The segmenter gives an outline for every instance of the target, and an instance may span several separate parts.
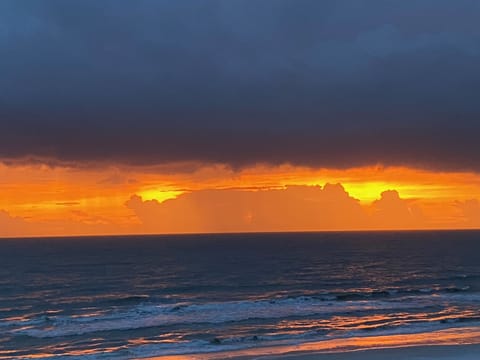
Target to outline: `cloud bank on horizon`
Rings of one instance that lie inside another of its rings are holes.
[[[137,221],[130,223],[119,223],[117,218],[107,218],[72,209],[69,215],[59,219],[44,220],[33,218],[28,219],[14,216],[0,209],[0,237],[35,236],[58,236],[73,235],[203,233],[244,232],[379,230],[458,229],[474,229],[480,227],[480,201],[474,200],[447,202],[441,205],[448,211],[433,212],[426,203],[413,199],[402,199],[396,190],[383,191],[376,200],[369,204],[362,204],[348,193],[341,184],[327,184],[323,186],[288,186],[283,189],[257,190],[258,191],[233,189],[199,190],[185,193],[175,198],[160,202],[156,200],[146,200],[138,195],[132,195],[124,204],[125,208],[131,211]]]
[[[83,164],[98,161],[147,165],[186,161],[193,161],[241,166],[262,162],[276,164],[287,162],[302,165],[343,168],[370,164],[403,165],[441,169],[480,170],[479,132],[480,52],[479,2],[472,0],[359,1],[355,0],[283,0],[247,1],[232,0],[136,1],[12,1],[0,2],[0,159],[14,161],[30,157]]]
[[[167,200],[161,203],[155,200],[145,201],[137,195],[132,196],[126,203],[127,207],[133,210],[140,220],[144,231],[156,233],[173,233],[182,232],[205,233],[216,232],[307,231],[342,230],[405,229],[429,228],[431,219],[425,219],[416,205],[407,200],[401,199],[397,191],[393,190],[382,192],[379,199],[375,201],[369,206],[363,206],[345,190],[341,184],[327,184],[323,186],[289,186],[283,189],[253,191],[235,190],[202,190],[183,194],[175,199]]]

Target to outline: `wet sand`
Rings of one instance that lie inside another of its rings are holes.
[[[252,348],[230,351],[221,351],[208,353],[149,357],[148,360],[218,360],[222,359],[241,360],[275,360],[279,359],[300,360],[311,360],[315,359],[324,360],[378,360],[382,359],[393,360],[411,359],[416,360],[432,360],[437,359],[450,360],[480,360],[480,328],[475,326],[470,328],[453,328],[432,332],[364,337],[336,339],[292,345]]]
[[[312,352],[286,354],[285,355],[257,357],[256,359],[269,360],[275,360],[279,359],[286,360],[384,360],[443,360],[480,360],[480,345],[459,345],[415,346],[398,348],[382,349],[373,349],[340,353],[321,354]],[[235,360],[246,360],[248,357],[238,358]]]
[[[443,345],[421,346],[414,346],[395,348],[373,349],[335,353],[323,353],[304,351],[273,355],[252,355],[237,356],[228,353],[218,354],[214,357],[205,354],[189,355],[163,356],[159,357],[149,358],[151,360],[155,359],[162,360],[209,360],[213,358],[218,359],[241,360],[480,360],[480,344],[472,345]]]

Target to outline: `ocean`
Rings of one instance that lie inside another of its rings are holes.
[[[0,239],[0,359],[127,359],[176,354],[211,353],[355,337],[420,333],[480,326],[480,231],[424,231],[420,232],[373,232],[234,234],[10,239]]]

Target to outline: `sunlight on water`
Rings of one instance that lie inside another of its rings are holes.
[[[476,329],[480,324],[480,264],[477,257],[480,251],[477,232],[244,234],[220,235],[105,238],[12,240],[0,242],[0,276],[4,279],[0,296],[0,358],[14,360],[30,358],[48,359],[64,355],[84,358],[127,359],[164,355],[209,354],[313,346],[318,350],[336,348],[395,345],[417,341],[428,343],[433,333],[437,342],[474,341],[476,330],[466,334],[463,329]]]

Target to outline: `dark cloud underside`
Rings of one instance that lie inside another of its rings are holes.
[[[77,162],[103,160],[147,164],[188,160],[229,163],[235,166],[263,162],[343,167],[377,163],[480,170],[480,147],[477,139],[480,129],[480,70],[480,2],[471,0],[391,1],[386,0],[350,1],[269,0],[259,1],[37,1],[0,1],[0,158],[45,157]]]

